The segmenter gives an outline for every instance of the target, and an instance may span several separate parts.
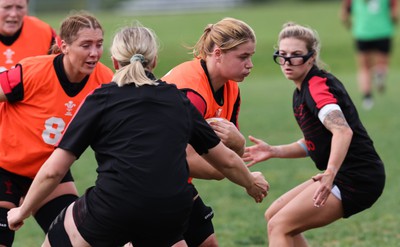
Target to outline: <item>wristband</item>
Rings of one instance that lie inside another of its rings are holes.
[[[296,142],[303,148],[306,153],[306,156],[309,156],[309,152],[306,145],[302,142],[300,141]]]

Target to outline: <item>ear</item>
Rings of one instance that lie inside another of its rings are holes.
[[[69,47],[68,46],[64,40],[61,40],[60,48],[63,54],[68,54],[69,50]]]
[[[311,58],[312,60],[312,64],[315,64],[316,63],[317,55],[314,53]]]
[[[218,47],[217,47],[214,49],[214,53],[216,60],[220,60],[220,56],[221,58],[222,53],[221,49]]]
[[[118,61],[113,57],[111,57],[114,69],[117,70],[118,70],[120,66]]]
[[[157,63],[157,58],[159,57],[156,56],[152,65],[152,71],[155,67],[156,69]]]

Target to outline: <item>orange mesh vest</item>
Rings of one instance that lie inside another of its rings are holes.
[[[41,166],[51,154],[54,149],[54,145],[58,142],[64,130],[86,95],[95,89],[102,83],[107,83],[111,81],[113,73],[109,68],[99,62],[90,76],[84,88],[80,93],[73,97],[68,96],[60,84],[53,65],[54,55],[47,55],[28,58],[21,61],[23,73],[24,98],[21,102],[13,103],[5,102],[0,105],[0,167],[13,173],[32,178],[35,176]]]
[[[235,103],[239,93],[238,83],[234,81],[229,81],[224,85],[223,94],[224,103],[221,107],[215,100],[206,73],[202,67],[199,59],[194,59],[194,60],[185,62],[175,67],[162,78],[165,82],[176,84],[179,89],[190,89],[195,91],[202,96],[206,103],[206,112],[204,116],[205,119],[213,117],[221,117],[230,120],[232,116]]]
[[[200,63],[200,59],[194,59],[194,60],[185,62],[177,66],[167,73],[162,79],[168,83],[176,84],[179,89],[190,89],[200,94],[205,101],[206,105],[206,112],[204,116],[205,119],[213,117],[221,117],[230,120],[232,116],[235,103],[239,93],[237,82],[233,81],[228,81],[224,86],[223,91],[224,104],[221,106],[216,102],[206,74]],[[189,183],[193,182],[191,176],[188,181]]]
[[[24,58],[32,56],[43,55],[48,54],[50,47],[52,41],[53,33],[51,26],[35,17],[30,16],[26,16],[23,21],[23,25],[20,36],[18,38],[12,45],[8,46],[0,42],[0,71],[8,70],[17,63]]]

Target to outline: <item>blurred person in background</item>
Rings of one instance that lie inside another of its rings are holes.
[[[0,73],[0,138],[0,246],[11,246],[14,239],[14,231],[10,230],[7,223],[7,213],[10,209],[18,206],[25,196],[34,178],[42,165],[54,150],[54,146],[60,139],[63,132],[86,95],[101,84],[111,80],[113,72],[99,61],[103,53],[103,30],[98,20],[86,12],[81,12],[68,16],[62,23],[60,29],[60,47],[54,45],[54,54],[31,57],[23,59],[13,68]],[[76,200],[78,193],[69,170],[53,193],[40,202],[34,209],[33,215],[45,233],[50,225],[63,208]]]
[[[32,16],[28,16],[28,6],[29,0],[0,0],[0,72],[11,68],[21,60],[26,57],[49,54],[56,37],[56,33],[50,25]]]
[[[356,60],[358,68],[357,78],[358,82],[358,86],[363,98],[362,105],[364,109],[369,110],[373,107],[374,103],[373,96],[373,84],[375,84],[379,93],[384,92],[387,77],[389,69],[390,56],[392,49],[392,43],[395,31],[395,27],[398,17],[398,4],[397,0],[342,0],[341,19],[345,26],[351,29],[355,44],[356,52]]]
[[[246,149],[243,159],[251,166],[257,163],[274,158],[301,158],[309,156],[318,170],[322,171],[284,194],[272,203],[266,211],[265,216],[268,226],[269,247],[309,246],[302,232],[315,228],[326,226],[341,218],[348,218],[371,207],[381,195],[385,184],[385,172],[383,163],[376,151],[372,141],[359,118],[357,110],[343,84],[333,75],[323,69],[323,62],[319,59],[320,51],[320,43],[317,32],[308,27],[289,22],[284,25],[278,37],[278,46],[273,59],[281,68],[282,72],[286,78],[294,83],[295,87],[292,99],[292,104],[294,116],[303,134],[302,138],[289,144],[279,145],[270,145],[261,140],[250,136],[249,139],[255,144]]]
[[[113,64],[116,71],[111,83],[103,85],[87,97],[70,123],[56,149],[37,174],[21,207],[9,211],[8,218],[11,229],[18,229],[39,203],[51,193],[76,159],[80,157],[89,145],[93,148],[98,163],[96,183],[83,196],[61,213],[51,226],[43,246],[73,246],[77,247],[90,246],[120,246],[129,241],[136,247],[157,247],[186,246],[183,235],[193,203],[193,186],[188,183],[189,173],[186,157],[186,148],[189,142],[199,154],[214,165],[223,174],[233,182],[245,188],[247,193],[260,203],[267,194],[268,184],[260,172],[250,172],[241,158],[223,144],[213,130],[187,98],[176,86],[156,79],[152,73],[157,63],[158,47],[156,36],[150,29],[138,25],[124,28],[115,35],[111,49]]]
[[[210,124],[225,145],[239,155],[243,154],[245,146],[245,137],[240,133],[238,120],[241,101],[238,83],[243,81],[250,73],[253,66],[252,59],[256,46],[256,37],[252,28],[241,20],[227,17],[214,24],[207,24],[201,36],[193,48],[194,59],[178,65],[168,72],[162,79],[168,83],[172,83],[185,92],[188,97],[202,115]],[[218,243],[212,222],[214,214],[212,208],[205,205],[198,193],[194,197],[195,203],[190,220],[188,230],[185,234],[185,239],[189,246],[216,247]],[[201,179],[214,179],[219,180],[225,177],[205,160],[196,153],[190,145],[188,145],[187,154],[191,177]]]

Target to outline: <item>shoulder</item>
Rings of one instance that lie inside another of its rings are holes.
[[[193,78],[201,76],[205,76],[205,73],[201,66],[200,61],[199,59],[193,59],[195,60],[187,61],[176,66],[169,71],[166,75],[162,77],[162,81],[163,79],[169,83],[176,83],[182,81],[186,81],[187,78]]]
[[[199,59],[192,59],[194,60],[187,61],[180,64],[179,64],[172,69],[173,70],[181,70],[189,68],[196,68],[201,67],[201,64]]]
[[[52,67],[53,65],[53,61],[56,56],[57,55],[39,55],[41,56],[36,56],[24,58],[18,63],[21,64],[23,68],[25,68],[29,66],[34,66],[34,68],[42,68],[43,66],[47,66],[50,64]]]
[[[41,20],[36,17],[32,16],[25,16],[24,19],[24,25],[28,25],[31,29],[33,27],[40,28],[48,29],[52,30],[53,28],[47,23]]]

